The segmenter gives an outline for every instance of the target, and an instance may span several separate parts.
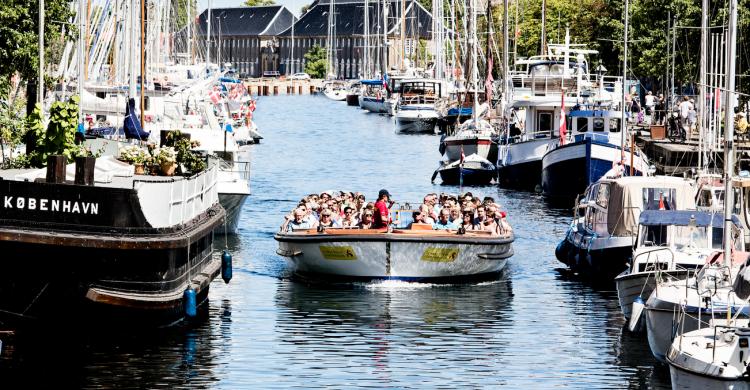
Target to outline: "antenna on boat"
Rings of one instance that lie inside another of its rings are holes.
[[[727,94],[725,101],[725,118],[724,122],[725,126],[724,145],[725,164],[724,171],[725,188],[724,211],[724,260],[726,267],[731,265],[732,216],[734,201],[734,195],[732,191],[732,178],[734,170],[734,164],[733,141],[734,133],[733,92],[735,88],[736,66],[736,60],[735,56],[736,50],[737,18],[737,0],[729,0],[729,27],[727,33],[727,40],[728,46],[726,54],[727,68],[726,86]]]

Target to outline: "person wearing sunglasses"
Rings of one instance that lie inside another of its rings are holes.
[[[373,227],[373,212],[369,210],[365,210],[363,214],[362,215],[362,219],[358,225],[359,228],[364,229],[372,229]]]
[[[341,220],[342,227],[346,228],[350,228],[357,227],[359,221],[356,217],[354,213],[354,209],[351,207],[345,207],[344,212],[344,216]]]

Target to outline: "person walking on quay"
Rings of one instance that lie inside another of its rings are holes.
[[[654,113],[656,102],[656,98],[651,91],[647,91],[645,99],[645,106],[646,108],[645,113],[646,123],[651,124],[655,113]]]
[[[656,100],[655,111],[656,109],[655,116],[655,122],[660,125],[664,123],[665,113],[666,108],[664,96],[661,92]]]

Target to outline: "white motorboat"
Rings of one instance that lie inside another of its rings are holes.
[[[415,281],[447,281],[490,277],[503,271],[509,258],[513,255],[512,244],[514,240],[512,233],[505,236],[494,236],[486,232],[467,231],[463,235],[453,231],[435,231],[427,224],[429,230],[413,229],[396,229],[392,231],[365,229],[326,229],[320,233],[316,230],[285,233],[277,233],[274,237],[279,243],[278,254],[284,256],[291,264],[297,274],[327,278],[364,279],[393,279]]]
[[[556,249],[556,258],[576,272],[602,280],[611,280],[626,269],[632,255],[638,229],[639,216],[642,210],[687,210],[694,209],[694,183],[689,180],[667,176],[637,177],[603,178],[590,186],[578,203],[577,212],[565,236]]]
[[[638,239],[629,268],[615,278],[620,307],[625,317],[630,319],[630,330],[635,331],[645,330],[640,321],[642,306],[659,283],[670,281],[687,279],[697,269],[703,266],[716,247],[721,245],[721,235],[714,234],[714,228],[722,229],[723,218],[721,214],[680,210],[647,210],[640,213]],[[630,318],[634,306],[636,310],[635,318]]]
[[[479,118],[468,120],[460,125],[455,134],[445,137],[443,141],[445,157],[452,162],[460,159],[462,153],[467,156],[472,154],[476,154],[485,159],[492,161],[496,161],[497,153],[497,133],[494,128],[488,121]]]
[[[363,87],[362,92],[359,96],[359,106],[363,109],[373,113],[388,113],[387,98],[387,89],[385,88],[382,80],[362,80],[361,82]]]
[[[400,133],[425,133],[434,134],[436,131],[436,126],[438,118],[438,114],[435,107],[436,102],[441,99],[445,90],[444,82],[432,79],[410,79],[401,81],[399,93],[399,98],[395,115],[396,131]]]
[[[324,95],[328,98],[332,100],[339,101],[345,101],[346,97],[349,93],[349,89],[345,82],[339,81],[329,81],[324,84],[323,91]]]
[[[709,326],[681,334],[675,337],[672,343],[667,357],[673,389],[750,389],[750,378],[748,374],[748,358],[750,354],[750,348],[748,342],[750,338],[750,328],[747,319],[738,319],[730,321],[716,319],[711,321]]]

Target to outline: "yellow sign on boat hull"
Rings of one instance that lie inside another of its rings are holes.
[[[351,246],[322,246],[322,244],[319,248],[321,254],[325,259],[332,260],[358,260],[354,250]]]
[[[459,249],[455,248],[442,248],[428,247],[424,252],[421,258],[422,261],[433,262],[452,262],[456,260],[458,256]]]

